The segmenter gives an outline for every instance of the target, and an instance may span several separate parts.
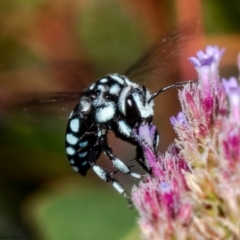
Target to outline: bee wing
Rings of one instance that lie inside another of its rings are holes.
[[[19,99],[17,104],[13,104],[12,109],[14,113],[18,113],[28,120],[32,122],[41,122],[45,124],[54,120],[61,119],[67,119],[72,110],[78,101],[81,94],[80,92],[56,92],[54,93],[44,93],[25,96],[21,98],[21,102],[19,104]]]
[[[56,92],[54,93],[45,93],[35,94],[34,97],[29,95],[30,96],[25,97],[25,98],[22,103],[19,103],[22,105],[26,104],[30,106],[31,105],[44,105],[48,106],[60,103],[60,102],[64,102],[73,101],[80,98],[81,93],[77,92]]]
[[[169,84],[169,82],[176,82],[176,80],[171,80],[171,76],[179,70],[179,62],[183,60],[187,61],[188,55],[184,54],[192,41],[196,36],[198,31],[197,28],[193,30],[191,27],[185,27],[182,29],[173,31],[169,34],[166,34],[160,37],[158,41],[143,54],[133,65],[129,67],[125,73],[130,79],[148,87],[160,81],[165,83],[163,84]],[[183,78],[178,80],[184,80]]]

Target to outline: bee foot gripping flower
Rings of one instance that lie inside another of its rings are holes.
[[[137,140],[142,147],[146,162],[150,169],[151,173],[146,175],[141,181],[138,186],[134,186],[132,192],[132,198],[140,216],[139,225],[145,240],[160,239],[166,240],[171,239],[240,239],[240,192],[239,188],[240,184],[240,86],[237,78],[220,79],[218,67],[224,50],[217,47],[208,46],[205,52],[201,51],[197,52],[196,57],[189,58],[198,73],[198,82],[186,84],[179,92],[179,98],[181,105],[181,112],[175,117],[171,117],[170,121],[178,137],[163,156],[155,152],[153,141],[153,126],[144,125],[139,127]],[[240,62],[238,57],[238,65],[240,68]]]

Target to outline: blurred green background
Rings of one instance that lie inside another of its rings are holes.
[[[0,0],[0,175],[0,239],[37,239],[42,240],[81,239],[86,240],[105,239],[140,239],[140,235],[136,227],[137,215],[136,210],[129,210],[125,199],[112,189],[111,185],[101,181],[90,171],[85,178],[73,172],[66,159],[64,145],[64,139],[67,117],[76,102],[73,101],[49,106],[31,105],[27,103],[29,99],[44,97],[38,94],[65,91],[80,91],[104,74],[116,72],[122,73],[151,45],[165,33],[171,33],[172,29],[187,25],[192,29],[198,29],[188,47],[178,49],[186,60],[179,62],[164,62],[160,57],[155,59],[160,69],[164,64],[167,74],[151,82],[141,80],[140,85],[149,82],[153,90],[180,80],[192,79],[196,76],[187,60],[196,50],[204,47],[208,44],[216,44],[227,49],[222,64],[222,72],[227,76],[237,73],[236,61],[239,48],[239,29],[240,4],[237,0],[229,2],[222,0],[203,1],[193,0],[172,1],[150,0],[121,0],[14,0]],[[156,113],[155,120],[161,136],[160,149],[163,153],[175,137],[169,123],[169,117],[178,113],[177,91],[173,90],[156,99]],[[126,162],[134,157],[134,148],[116,138],[111,134],[109,141],[118,156]],[[127,176],[116,175],[130,191],[132,184],[138,184]],[[101,156],[99,162],[102,166],[111,167],[111,162]],[[176,64],[178,69],[172,75],[172,71]],[[174,53],[174,45],[169,53]],[[143,78],[148,78],[148,72]]]

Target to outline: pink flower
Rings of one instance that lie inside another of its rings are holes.
[[[181,200],[180,194],[188,189],[184,178],[184,172],[191,170],[185,160],[179,155],[179,150],[173,145],[169,148],[167,152],[164,156],[156,154],[153,145],[153,137],[155,133],[155,127],[147,125],[139,126],[137,140],[142,146],[145,156],[146,163],[152,171],[152,176],[145,176],[137,188],[136,185],[132,191],[132,195],[133,201],[141,216],[140,222],[139,223],[141,228],[145,235],[151,235],[147,236],[151,239],[158,239],[158,236],[162,236],[163,239],[167,239],[166,237],[174,232],[175,224],[174,226],[173,221],[177,221],[181,225],[187,225],[190,218],[191,212],[191,207],[188,203]],[[158,225],[164,223],[165,226],[160,233]],[[156,234],[155,238],[151,234]]]
[[[224,79],[222,79],[223,86],[225,90],[229,100],[230,108],[231,119],[232,119],[237,122],[239,122],[240,120],[240,87],[238,82],[236,78],[232,77],[228,80]]]
[[[157,179],[147,176],[139,185],[139,187],[134,187],[132,191],[132,197],[135,205],[140,214],[141,218],[139,222],[142,232],[150,239],[168,239],[167,236],[171,236],[174,232],[176,227],[174,223],[177,222],[180,226],[184,226],[188,224],[190,219],[191,213],[191,208],[190,204],[186,202],[182,202],[180,195],[181,192],[178,183],[174,180],[170,182],[168,181],[158,181]]]
[[[240,184],[240,87],[237,79],[233,77],[228,80],[224,79],[220,80],[218,70],[219,62],[223,54],[224,50],[217,47],[208,46],[205,52],[201,51],[197,52],[196,57],[190,58],[198,74],[198,82],[186,84],[179,92],[179,98],[182,108],[176,117],[171,117],[170,121],[177,134],[177,138],[164,155],[156,152],[154,140],[157,132],[155,126],[149,125],[140,126],[134,137],[142,147],[146,163],[152,173],[144,176],[139,185],[133,188],[132,195],[133,201],[140,215],[139,225],[145,238],[150,240],[165,239],[240,239],[239,226],[240,204],[239,206],[240,192],[239,188]],[[237,63],[240,69],[240,57]]]

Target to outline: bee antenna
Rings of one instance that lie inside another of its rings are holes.
[[[170,89],[184,85],[188,83],[196,82],[198,80],[190,80],[188,81],[178,82],[163,88],[162,88],[156,92],[152,94],[148,101],[149,104],[155,97],[156,97],[161,93],[162,93]]]

